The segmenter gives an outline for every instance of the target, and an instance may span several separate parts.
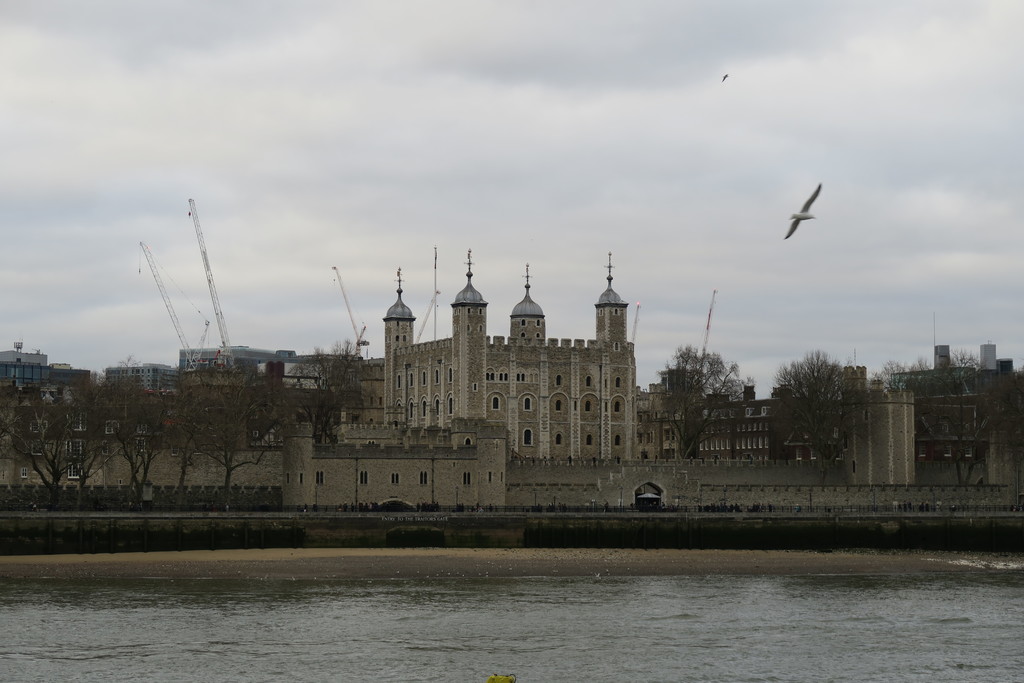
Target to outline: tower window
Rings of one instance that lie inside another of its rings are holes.
[[[532,429],[526,429],[523,433],[523,444],[527,446],[532,445]]]
[[[492,398],[492,409],[495,410],[499,410],[500,408],[500,401],[499,397],[496,396]]]
[[[523,401],[523,408],[526,412],[532,410],[532,402],[530,397],[525,397]]]

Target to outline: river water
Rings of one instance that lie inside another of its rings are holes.
[[[0,580],[0,681],[441,681],[483,683],[491,673],[515,673],[520,683],[667,681],[1015,681],[1024,675],[1024,573],[866,576],[727,576],[648,578],[559,578],[301,581],[277,580]]]

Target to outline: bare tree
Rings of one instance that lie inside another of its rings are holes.
[[[195,456],[199,454],[197,444],[200,427],[204,422],[202,399],[202,391],[196,391],[197,383],[187,380],[179,383],[179,388],[173,399],[171,408],[165,422],[163,444],[177,460],[178,481],[176,497],[177,506],[182,509],[186,502],[186,487],[188,474],[195,463]]]
[[[107,403],[105,387],[95,375],[91,374],[73,383],[64,394],[64,400],[69,402],[72,410],[71,438],[68,444],[68,479],[76,484],[76,498],[78,510],[86,508],[85,493],[87,485],[115,455],[116,449],[112,448],[106,428]]]
[[[194,437],[196,450],[220,465],[224,472],[223,488],[224,504],[230,503],[232,477],[239,468],[260,464],[267,453],[280,447],[283,427],[279,384],[241,369],[220,369],[212,371],[191,373],[188,380],[194,383],[191,391],[199,405],[192,415],[195,421]]]
[[[302,363],[296,368],[290,393],[297,416],[311,426],[314,443],[335,443],[337,439],[337,429],[341,422],[341,411],[361,408],[361,395],[358,376],[358,364],[362,361],[358,351],[351,343],[337,344],[328,352],[318,348]]]
[[[1008,449],[1013,467],[1015,486],[1015,500],[1019,502],[1021,498],[1021,478],[1024,465],[1024,371],[1019,370],[1008,375],[998,377],[987,390],[988,412],[991,418],[991,431]]]
[[[117,453],[126,462],[129,472],[129,502],[134,506],[141,505],[144,484],[150,479],[150,472],[161,451],[162,433],[173,407],[172,396],[146,390],[136,378],[130,376],[106,381],[107,414],[104,429],[107,436],[117,444]]]
[[[812,457],[818,457],[823,468],[830,462],[842,457],[847,439],[859,425],[858,417],[864,406],[866,398],[866,388],[863,380],[849,374],[840,363],[821,350],[807,352],[803,359],[782,366],[777,370],[775,378],[780,404],[777,414],[781,425],[786,425],[789,431],[788,442],[792,444],[806,444],[811,450]]]
[[[31,467],[47,490],[49,507],[55,509],[60,506],[62,490],[66,483],[69,472],[74,475],[77,462],[72,453],[72,440],[79,415],[78,409],[71,404],[69,391],[65,397],[66,387],[52,392],[25,391],[19,394],[19,399],[9,412],[5,427],[11,450]]]
[[[986,411],[987,403],[981,395],[983,375],[978,357],[972,353],[964,350],[954,350],[947,365],[928,370],[910,371],[902,377],[902,386],[915,394],[915,410],[919,435],[925,437],[942,450],[941,458],[954,461],[959,485],[969,483],[974,470],[984,460],[983,447],[989,420]]]
[[[724,361],[719,353],[705,353],[690,345],[679,348],[664,370],[660,373],[665,391],[662,398],[665,418],[671,425],[680,444],[680,452],[684,458],[697,458],[700,443],[715,417],[713,405],[742,397],[743,383],[738,376],[738,364]]]
[[[905,385],[907,377],[930,369],[928,361],[922,357],[910,365],[898,361],[890,360],[883,365],[881,370],[872,373],[872,380],[881,381],[884,391],[902,391],[908,389]]]

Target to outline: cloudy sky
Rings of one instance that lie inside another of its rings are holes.
[[[593,338],[594,304],[606,285],[608,253],[612,253],[615,290],[628,302],[641,385],[652,382],[678,345],[702,345],[713,291],[717,291],[708,344],[769,393],[776,368],[816,349],[875,370],[887,360],[930,359],[933,342],[973,351],[990,340],[1019,367],[1023,364],[1024,74],[1024,2],[1007,1],[808,1],[547,0],[104,2],[0,0],[0,223],[3,228],[0,309],[0,350],[20,341],[56,361],[96,370],[126,361],[176,363],[179,341],[138,243],[150,246],[189,343],[197,344],[209,319],[208,346],[220,343],[188,201],[195,198],[231,344],[304,352],[354,337],[332,266],[338,266],[371,355],[382,354],[383,314],[395,299],[396,270],[402,268],[405,301],[423,322],[437,281],[439,306],[421,338],[450,337],[450,302],[465,283],[466,251],[473,249],[474,283],[489,303],[489,334],[508,335],[508,312],[523,297],[524,269],[529,262],[533,299],[545,309],[549,337]],[[810,220],[786,241],[789,219],[820,181],[824,186]]]

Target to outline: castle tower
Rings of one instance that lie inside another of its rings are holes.
[[[484,407],[485,393],[483,385],[487,345],[487,303],[472,284],[472,270],[471,249],[467,255],[467,285],[459,292],[451,305],[453,310],[452,322],[453,326],[452,343],[453,397],[455,405],[455,416],[482,419],[485,415]]]
[[[597,366],[600,419],[600,458],[607,459],[617,455],[630,455],[633,438],[633,421],[635,394],[632,390],[635,385],[635,361],[632,351],[632,345],[627,342],[627,304],[612,288],[612,271],[611,255],[609,251],[607,286],[596,304],[596,337],[599,357]]]
[[[517,339],[537,339],[542,340],[546,339],[545,317],[542,308],[530,298],[529,264],[526,264],[526,272],[525,297],[513,308],[510,318],[509,340]]]
[[[402,300],[401,269],[397,272],[398,281],[397,300],[388,310],[383,320],[385,324],[385,406],[389,421],[405,422],[405,411],[404,407],[407,402],[410,390],[408,379],[405,375],[404,365],[400,359],[401,351],[411,346],[414,340],[414,327],[415,317],[410,309]]]
[[[610,343],[614,345],[624,345],[626,341],[627,315],[626,310],[628,306],[612,288],[612,274],[611,252],[609,252],[607,286],[596,304],[596,338],[598,342]]]

